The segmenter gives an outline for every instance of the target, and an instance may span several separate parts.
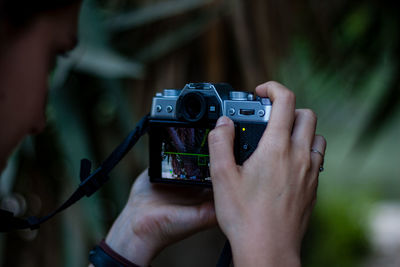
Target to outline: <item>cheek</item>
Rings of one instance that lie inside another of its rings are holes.
[[[31,67],[31,73],[28,75],[30,76],[28,80],[31,81],[31,86],[27,87],[31,96],[31,100],[29,106],[33,116],[32,120],[33,124],[32,126],[35,132],[40,131],[44,128],[45,124],[45,108],[47,96],[48,88],[48,82],[49,62],[45,54],[43,57],[37,60]]]
[[[22,98],[23,100],[24,112],[27,119],[29,118],[29,125],[30,129],[26,129],[31,133],[35,133],[40,131],[44,128],[45,124],[45,119],[44,115],[45,109],[45,105],[47,93],[48,62],[41,58],[36,58],[25,65],[24,72],[23,84],[21,84],[21,88],[23,88],[23,92],[24,96]]]
[[[50,46],[50,36],[43,25],[36,24],[8,42],[6,51],[2,51],[0,59],[0,122],[2,126],[0,133],[0,165],[11,152],[14,147],[28,134],[39,132],[45,127],[45,117],[44,115],[47,92],[47,87],[48,73],[50,65],[50,58],[52,50]]]
[[[47,65],[44,61],[39,64],[27,55],[24,58],[23,53],[13,54],[10,53],[6,62],[6,68],[1,68],[0,87],[0,121],[3,126],[0,132],[0,172],[4,164],[5,160],[10,154],[15,147],[26,135],[39,132],[44,128],[45,124],[44,109],[47,91]]]
[[[12,76],[14,90],[17,92],[15,103],[18,107],[19,121],[23,122],[27,134],[42,130],[45,124],[45,119],[44,115],[47,90],[48,85],[47,85],[49,66],[49,55],[48,50],[44,44],[31,42],[30,46],[20,52],[13,63],[13,78]]]

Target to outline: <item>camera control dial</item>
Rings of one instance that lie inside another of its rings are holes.
[[[248,94],[247,92],[237,91],[231,91],[230,94],[230,100],[239,101],[244,101],[248,100]]]

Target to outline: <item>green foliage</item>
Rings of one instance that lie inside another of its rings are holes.
[[[368,210],[365,209],[365,198],[361,201],[360,196],[356,197],[352,197],[328,199],[322,197],[319,201],[311,221],[309,230],[304,242],[303,253],[303,261],[306,266],[341,266],[345,267],[362,266],[364,260],[370,249],[369,241],[366,235],[367,231],[367,214]]]

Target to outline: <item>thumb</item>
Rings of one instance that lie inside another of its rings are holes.
[[[230,175],[232,171],[236,169],[236,165],[233,148],[234,144],[234,126],[233,121],[228,118],[224,116],[218,119],[216,126],[210,133],[208,137],[209,148],[210,158],[210,169],[212,180],[217,179],[220,177],[225,177]]]
[[[215,226],[217,223],[215,210],[213,201],[208,201],[201,204],[193,206],[179,206],[179,220],[182,224],[182,229],[189,226],[190,230],[187,232],[195,232]]]
[[[161,232],[160,236],[164,239],[164,245],[167,245],[185,238],[195,233],[217,225],[216,215],[214,205],[212,201],[209,201],[202,204],[191,206],[178,206],[172,207],[168,210],[163,210],[165,215],[161,219],[157,219],[156,222]]]

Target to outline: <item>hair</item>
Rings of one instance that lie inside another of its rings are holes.
[[[4,23],[10,26],[16,27],[23,26],[36,16],[41,13],[52,10],[59,9],[77,2],[81,0],[0,0],[0,23]]]

